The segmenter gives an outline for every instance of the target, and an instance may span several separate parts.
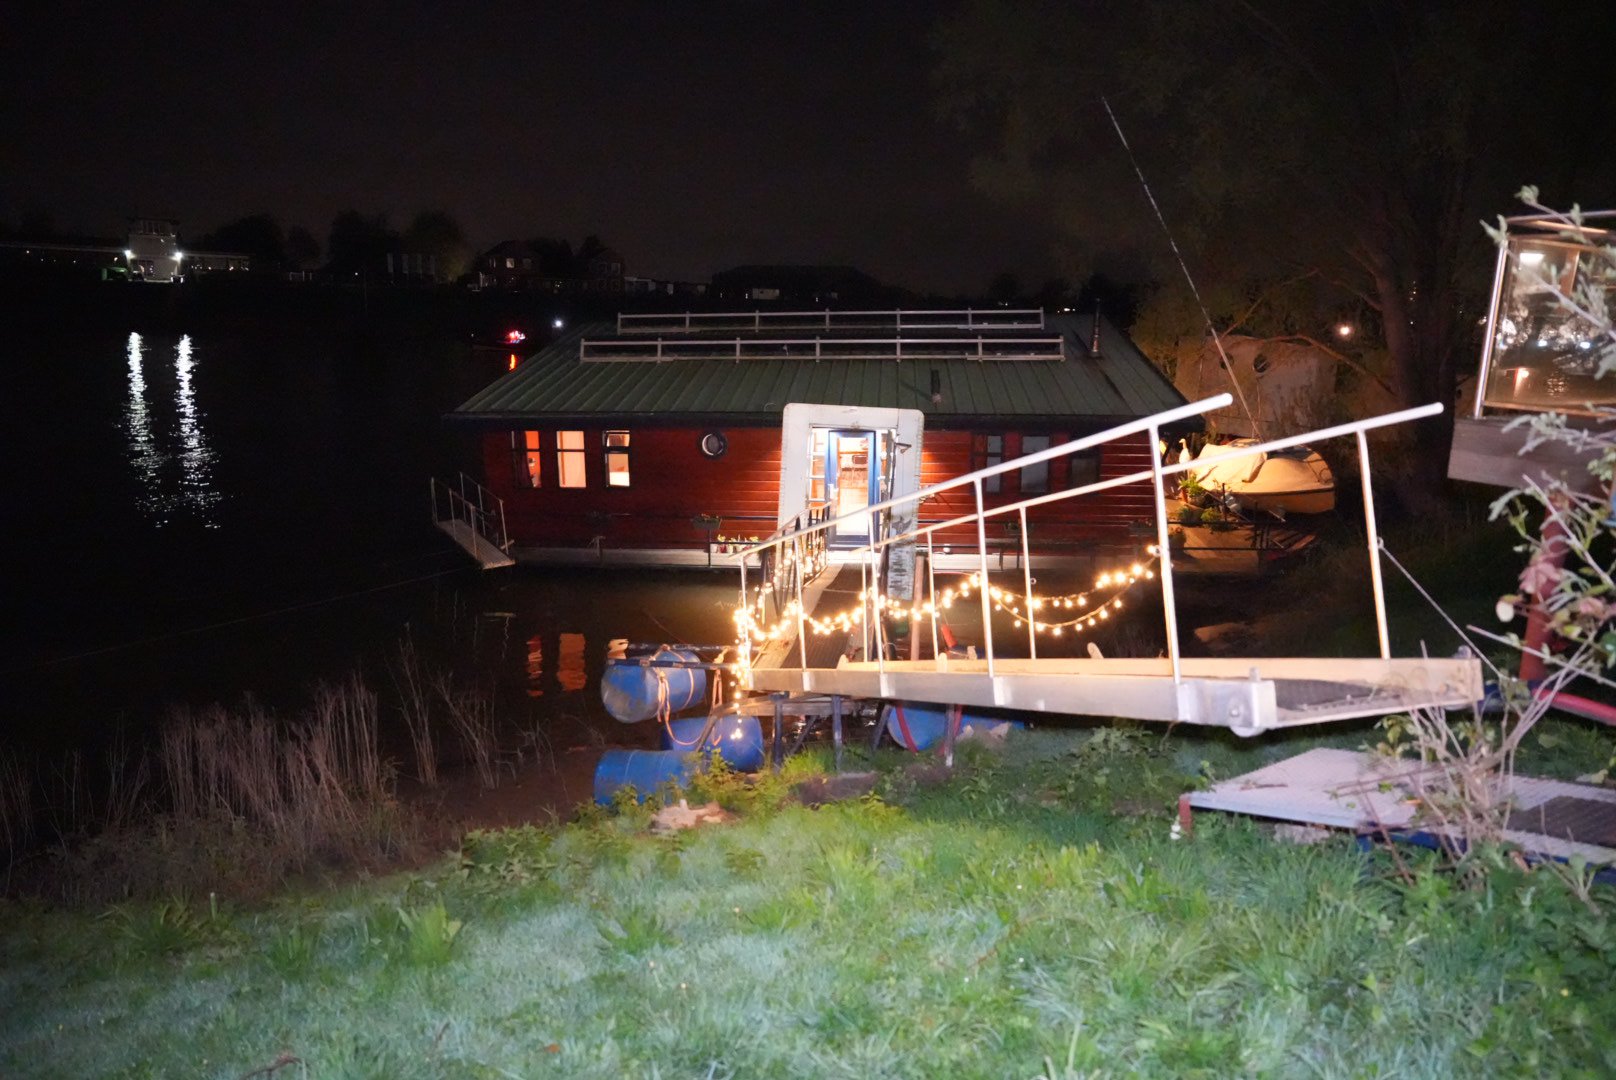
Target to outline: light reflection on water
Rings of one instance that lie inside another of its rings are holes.
[[[220,527],[213,512],[222,498],[211,477],[215,456],[203,431],[202,414],[196,402],[195,379],[196,364],[190,335],[182,335],[175,347],[174,371],[177,448],[170,450],[159,437],[157,419],[149,402],[145,366],[147,343],[139,333],[131,333],[127,340],[128,391],[124,411],[124,425],[129,444],[128,458],[137,483],[137,506],[157,527],[168,525],[181,510],[208,528]],[[171,475],[176,462],[179,473],[177,480]]]
[[[157,448],[146,398],[146,386],[143,367],[144,341],[139,333],[130,333],[127,344],[129,390],[125,413],[125,424],[130,444],[130,462],[139,483],[141,509],[160,517],[160,494],[161,470],[164,456]]]
[[[192,380],[195,366],[190,335],[182,335],[176,347],[175,371],[177,384],[176,407],[179,417],[181,503],[197,511],[206,527],[217,528],[218,522],[211,512],[220,500],[220,494],[211,482],[211,470],[214,456],[203,433]]]
[[[588,685],[585,654],[586,639],[584,634],[562,632],[560,636],[559,661],[556,674],[561,689],[566,692],[582,690]]]

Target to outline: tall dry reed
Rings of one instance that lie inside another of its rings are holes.
[[[398,654],[389,669],[413,748],[417,780],[429,787],[435,787],[439,781],[436,739],[432,729],[430,681],[424,670],[422,661],[411,637],[407,635],[399,642]]]
[[[0,849],[10,861],[29,847],[34,839],[35,813],[33,779],[30,771],[10,753],[0,757]]]
[[[317,685],[311,708],[295,721],[285,722],[252,703],[233,713],[218,706],[174,712],[163,734],[159,755],[173,816],[183,822],[219,818],[243,822],[279,848],[296,864],[358,838],[390,798],[390,774],[379,752],[376,695],[355,675],[341,683]]]
[[[448,673],[440,673],[434,680],[434,688],[452,728],[457,735],[476,772],[482,787],[490,789],[497,786],[499,778],[499,752],[495,703],[491,692],[475,684],[465,687],[457,686]]]

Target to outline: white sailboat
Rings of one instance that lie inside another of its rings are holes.
[[[1242,456],[1219,462],[1219,458],[1259,444],[1255,439],[1238,439],[1226,444],[1207,443],[1194,459],[1207,465],[1189,472],[1202,487],[1212,491],[1227,490],[1244,511],[1265,511],[1282,515],[1290,513],[1306,514],[1327,512],[1335,506],[1335,481],[1329,464],[1309,446]]]

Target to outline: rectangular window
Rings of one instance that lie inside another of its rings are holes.
[[[539,488],[541,484],[541,459],[540,432],[532,430],[512,433],[513,464],[516,486],[520,488]]]
[[[1025,466],[1020,470],[1020,488],[1022,493],[1040,493],[1049,491],[1049,480],[1050,462],[1045,461]],[[1022,438],[1021,452],[1023,455],[1035,453],[1049,448],[1051,441],[1049,435],[1027,435]]]
[[[606,431],[604,435],[605,459],[605,469],[608,487],[630,487],[630,433],[626,431]]]
[[[1004,439],[1002,435],[988,435],[986,439],[986,447],[983,468],[999,465],[1003,462],[1004,444]],[[996,474],[983,479],[983,489],[985,493],[997,493],[1001,491],[1002,487],[1003,474]]]
[[[557,431],[557,485],[563,488],[586,488],[586,458],[585,435],[581,430]]]
[[[1100,452],[1099,447],[1073,453],[1067,457],[1069,472],[1068,488],[1076,489],[1095,483],[1100,479]]]

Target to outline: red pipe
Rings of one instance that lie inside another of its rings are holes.
[[[1616,706],[1594,701],[1584,697],[1563,692],[1546,692],[1540,689],[1535,696],[1550,701],[1551,707],[1616,728]]]

